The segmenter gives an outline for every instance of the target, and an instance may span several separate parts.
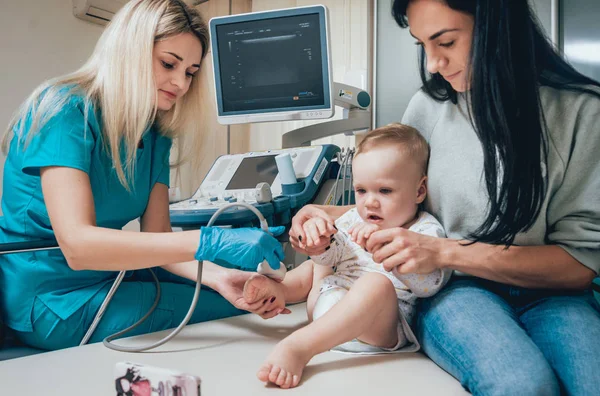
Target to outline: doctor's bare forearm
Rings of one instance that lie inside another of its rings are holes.
[[[531,288],[566,289],[585,289],[589,287],[596,274],[575,259],[563,249],[557,245],[535,246],[512,246],[507,249],[502,245],[495,245],[480,243],[464,246],[465,241],[446,239],[442,249],[442,259],[444,267],[494,281],[517,286]]]
[[[220,266],[208,261],[203,261],[202,280],[202,284],[218,291],[220,286],[223,282],[227,274],[227,272],[232,270]],[[197,279],[198,261],[191,261],[165,265],[162,268],[174,274],[195,282]]]
[[[77,270],[103,270],[110,271],[131,270],[149,268],[193,260],[199,242],[200,230],[177,232],[136,232],[110,229],[93,226],[84,226],[78,228],[76,235],[66,236],[58,241],[70,267]]]
[[[186,262],[174,263],[161,266],[163,269],[176,275],[196,282],[197,276],[198,261],[188,261]],[[203,285],[206,278],[207,266],[208,262],[204,260],[203,273]]]

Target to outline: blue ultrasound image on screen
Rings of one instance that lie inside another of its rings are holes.
[[[223,96],[223,108],[225,112],[324,105],[324,94],[319,13],[305,15],[242,22],[217,26],[219,62],[221,66],[221,81]]]
[[[275,159],[275,155],[267,155],[269,156],[248,157],[244,158],[230,181],[226,188],[228,190],[255,188],[258,183],[265,182],[271,185],[278,173],[278,170]]]

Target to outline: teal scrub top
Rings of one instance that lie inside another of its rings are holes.
[[[68,102],[32,139],[25,150],[18,146],[17,136],[12,139],[4,170],[2,206],[3,216],[0,220],[0,242],[14,242],[55,238],[44,201],[41,187],[40,168],[48,166],[60,166],[78,169],[87,173],[90,180],[94,201],[97,226],[106,228],[119,229],[143,214],[148,203],[150,193],[155,183],[169,184],[169,159],[171,144],[171,138],[160,135],[155,127],[150,127],[143,136],[143,142],[138,149],[132,186],[130,193],[122,186],[103,145],[103,136],[96,110],[90,106],[86,124],[84,117],[84,100],[82,96],[69,94]],[[8,326],[19,331],[32,331],[31,313],[36,297],[61,319],[66,319],[85,304],[104,286],[115,279],[117,272],[84,270],[76,272],[70,268],[60,250],[0,255],[0,297],[1,311]],[[31,121],[28,117],[25,121],[25,135]]]

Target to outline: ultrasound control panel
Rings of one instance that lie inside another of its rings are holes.
[[[245,202],[253,205],[267,216],[273,214],[283,207],[292,210],[312,201],[328,171],[331,161],[339,148],[333,145],[312,146],[270,150],[240,154],[222,155],[215,162],[197,190],[191,198],[170,205],[171,223],[175,226],[195,224],[199,225],[206,224],[214,212],[228,203]],[[289,152],[299,188],[293,194],[285,193],[281,183],[275,157],[283,153]],[[268,183],[271,189],[272,201],[268,202],[261,201],[261,195],[257,195],[256,186],[260,183]],[[236,213],[240,216],[220,216],[227,220],[235,222],[236,218],[245,218],[241,212],[247,212],[250,217],[255,216],[242,207],[234,207],[225,212]]]

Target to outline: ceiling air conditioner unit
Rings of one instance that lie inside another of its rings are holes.
[[[111,20],[114,15],[128,0],[73,0],[73,14],[78,18],[102,25],[106,25]]]

